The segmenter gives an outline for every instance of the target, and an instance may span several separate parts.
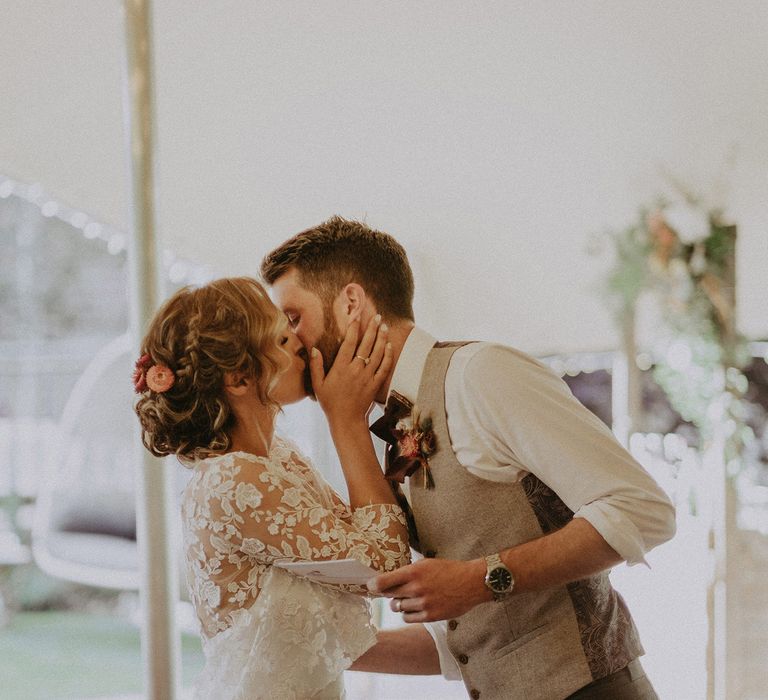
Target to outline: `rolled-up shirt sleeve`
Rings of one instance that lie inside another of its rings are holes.
[[[504,346],[483,343],[451,362],[446,387],[446,405],[454,450],[458,460],[477,476],[497,481],[516,481],[530,472],[555,491],[576,517],[588,520],[613,549],[629,564],[644,563],[644,554],[675,535],[675,513],[671,501],[650,475],[617,441],[608,427],[578,401],[563,380],[548,368],[525,354]],[[463,422],[468,429],[454,434],[451,425]],[[448,382],[452,377],[456,389],[449,398]]]

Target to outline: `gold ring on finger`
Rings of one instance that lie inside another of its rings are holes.
[[[363,357],[359,355],[357,355],[356,354],[355,359],[359,359],[363,361],[366,367],[368,365],[370,361],[370,357],[366,358]]]

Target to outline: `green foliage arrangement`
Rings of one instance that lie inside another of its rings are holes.
[[[745,394],[748,382],[742,371],[749,361],[747,345],[735,330],[735,273],[736,227],[729,224],[719,210],[706,210],[694,197],[682,196],[678,201],[660,200],[656,206],[642,208],[633,224],[609,235],[614,254],[614,263],[606,278],[606,296],[620,326],[634,325],[639,306],[649,299],[656,309],[657,322],[653,326],[653,338],[640,338],[640,343],[651,355],[655,380],[666,394],[673,408],[699,430],[703,444],[708,444],[720,430],[725,442],[726,462],[731,475],[740,471],[742,449],[754,436],[745,422]]]

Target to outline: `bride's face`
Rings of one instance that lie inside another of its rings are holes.
[[[278,348],[277,358],[280,366],[278,372],[277,382],[271,390],[271,395],[274,400],[281,405],[285,405],[296,402],[311,394],[311,385],[308,369],[307,352],[299,339],[289,326],[286,319],[281,325],[275,341]]]

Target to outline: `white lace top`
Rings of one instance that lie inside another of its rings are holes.
[[[375,642],[365,590],[354,586],[324,586],[270,566],[275,559],[318,560],[354,557],[378,570],[387,571],[409,563],[410,551],[405,536],[405,516],[397,505],[379,504],[351,510],[292,444],[276,436],[268,458],[237,451],[198,461],[182,498],[182,516],[187,580],[193,605],[200,620],[207,665],[197,685],[197,697],[237,698],[280,697],[340,697],[338,689],[323,695],[324,687],[335,684],[343,669]]]

